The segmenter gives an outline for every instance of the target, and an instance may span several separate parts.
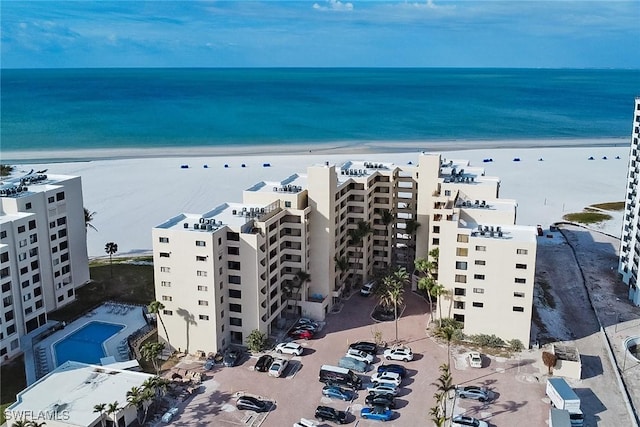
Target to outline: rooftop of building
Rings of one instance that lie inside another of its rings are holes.
[[[535,243],[537,238],[537,232],[536,227],[530,226],[515,225],[495,224],[488,222],[480,224],[476,223],[460,223],[461,228],[469,229],[471,237],[491,239],[514,240],[520,242],[524,242]]]
[[[0,225],[9,223],[22,219],[29,217],[31,217],[35,215],[34,213],[26,212],[21,212],[9,213],[1,212],[0,215]]]
[[[23,175],[6,177],[0,181],[0,197],[21,197],[30,194],[47,191],[56,188],[60,182],[73,178],[74,176],[46,174],[47,170],[35,171],[31,170],[30,172]]]
[[[122,404],[126,402],[126,393],[133,387],[139,387],[152,375],[143,373],[75,362],[69,360],[47,375],[18,394],[16,402],[7,408],[8,411],[30,411],[30,413],[57,413],[58,419],[65,418],[65,422],[69,424],[83,426],[91,425],[100,415],[94,411],[94,406],[101,403],[118,401]]]
[[[266,192],[289,193],[298,193],[304,190],[307,186],[307,174],[294,174],[280,181],[262,181],[257,183],[246,190],[250,192]]]
[[[346,161],[337,167],[338,172],[338,181],[343,182],[352,178],[368,178],[376,172],[390,173],[397,167],[395,164],[387,162],[371,162],[362,160]]]

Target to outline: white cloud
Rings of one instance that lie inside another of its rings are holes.
[[[313,3],[313,8],[317,10],[322,10],[343,11],[350,11],[354,8],[352,3],[348,2],[342,2],[338,0],[326,0],[326,5],[321,5],[317,3]]]

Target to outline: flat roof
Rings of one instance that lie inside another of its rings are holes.
[[[77,176],[46,174],[46,170],[34,172],[33,170],[21,176],[12,176],[5,178],[0,181],[0,196],[16,198],[31,194],[42,192],[58,188],[60,183],[70,179],[77,178]]]
[[[488,222],[480,224],[474,223],[461,224],[461,228],[469,229],[471,237],[504,240],[515,240],[521,242],[526,242],[535,243],[537,240],[537,228],[533,226],[514,225],[494,224]]]
[[[398,167],[398,166],[390,162],[371,162],[363,160],[353,160],[351,161],[347,161],[338,166],[337,165],[338,173],[338,181],[343,182],[352,178],[368,178],[377,172],[385,172],[389,173]]]
[[[68,361],[18,394],[16,403],[8,407],[8,411],[29,411],[34,414],[43,413],[57,413],[59,417],[65,417],[64,423],[85,426],[90,425],[96,421],[100,415],[94,411],[94,406],[101,403],[118,401],[121,405],[126,403],[126,392],[133,387],[139,387],[149,378],[154,376],[149,374],[111,368],[107,366],[90,365],[72,361]]]
[[[246,190],[252,192],[266,192],[289,193],[298,193],[307,188],[307,174],[297,174],[297,173],[279,181],[262,181],[257,183]]]

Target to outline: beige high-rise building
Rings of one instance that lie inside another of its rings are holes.
[[[89,274],[81,181],[80,177],[32,173],[20,177],[4,179],[0,188],[0,279],[2,303],[0,307],[0,363],[22,353],[20,338],[26,334],[35,331],[46,324],[48,312],[53,311],[75,300],[75,289],[89,281]]]
[[[172,346],[179,350],[214,352],[233,344],[244,344],[249,333],[256,329],[268,334],[287,316],[306,316],[322,320],[350,286],[358,286],[393,264],[404,264],[412,270],[414,256],[424,256],[434,247],[440,247],[439,282],[452,292],[450,315],[464,322],[466,333],[493,333],[507,339],[517,338],[527,345],[529,337],[536,241],[535,228],[514,226],[516,202],[498,200],[499,179],[485,177],[481,169],[468,167],[467,171],[453,170],[452,164],[442,164],[440,156],[422,154],[417,165],[398,166],[390,163],[355,161],[337,165],[328,163],[308,167],[305,174],[295,174],[280,181],[261,182],[244,191],[241,203],[225,203],[204,214],[181,214],[153,228],[153,240],[156,298],[166,306],[162,316]],[[507,262],[512,259],[513,266],[509,270]]]
[[[629,299],[636,305],[640,305],[640,291],[638,287],[638,270],[640,263],[640,205],[638,201],[638,194],[640,170],[640,153],[639,149],[640,139],[640,97],[636,97],[635,102],[633,120],[627,188],[625,203],[625,212],[618,270],[623,280],[629,287]]]

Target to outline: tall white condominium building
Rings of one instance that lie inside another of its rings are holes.
[[[0,278],[2,305],[0,309],[0,364],[21,352],[20,338],[44,325],[47,321],[47,313],[75,300],[75,288],[89,281],[89,274],[81,181],[80,177],[31,173],[21,177],[5,179],[0,184]]]
[[[640,154],[639,150],[640,134],[640,97],[635,98],[635,105],[633,119],[633,128],[631,140],[630,159],[627,186],[627,196],[625,200],[625,212],[619,262],[619,271],[622,276],[622,280],[629,286],[629,297],[635,305],[640,305],[640,291],[638,288],[638,270],[640,262],[640,205],[638,202],[638,184],[640,176]]]
[[[256,329],[268,334],[288,315],[302,315],[322,320],[349,286],[361,284],[392,264],[405,264],[412,269],[414,256],[425,256],[434,247],[440,247],[440,281],[452,294],[451,304],[442,312],[464,322],[466,332],[495,334],[508,339],[518,338],[527,345],[529,338],[536,241],[535,228],[515,226],[516,202],[498,200],[499,181],[495,178],[486,178],[482,169],[443,165],[440,156],[422,154],[418,165],[399,166],[389,163],[355,161],[337,165],[327,163],[308,167],[306,174],[295,174],[280,181],[261,182],[244,191],[242,203],[225,203],[204,214],[181,214],[153,228],[153,240],[156,298],[166,306],[162,315],[171,345],[180,350],[213,352],[234,344],[244,344],[249,333]]]

